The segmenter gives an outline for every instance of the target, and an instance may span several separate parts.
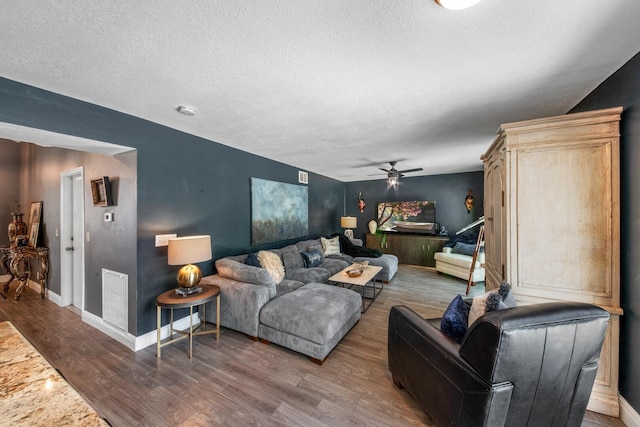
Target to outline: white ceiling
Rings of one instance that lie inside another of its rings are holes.
[[[565,113],[640,50],[640,0],[484,0],[466,11],[447,11],[431,0],[252,0],[197,0],[189,1],[139,0],[79,1],[3,0],[0,10],[0,76],[104,106],[307,170],[344,181],[385,178],[374,174],[390,160],[400,160],[397,169],[425,168],[412,176],[482,170],[480,155],[488,148],[500,123]],[[189,117],[176,112],[180,104],[195,108],[197,115]]]

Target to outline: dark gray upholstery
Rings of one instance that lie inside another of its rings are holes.
[[[486,313],[469,327],[460,345],[443,335],[437,327],[437,319],[425,320],[406,306],[392,306],[389,317],[388,340],[388,360],[394,383],[400,387],[404,387],[439,426],[581,426],[598,367],[598,361],[609,317],[605,310],[588,304],[569,302],[556,302],[523,306]]]

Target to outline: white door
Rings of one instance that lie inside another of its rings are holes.
[[[66,306],[70,304],[83,311],[84,306],[84,189],[83,167],[71,170],[61,173],[61,293],[61,305]]]

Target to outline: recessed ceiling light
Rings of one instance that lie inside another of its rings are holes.
[[[178,112],[184,115],[190,116],[194,116],[196,112],[194,108],[182,105],[179,105],[177,109]]]
[[[468,8],[474,5],[481,0],[435,0],[438,4],[447,9],[454,10],[460,10]]]

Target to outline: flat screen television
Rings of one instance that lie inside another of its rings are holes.
[[[392,202],[381,202],[377,204],[378,221],[378,229],[382,231],[391,232],[419,233],[426,234],[436,234],[436,205],[435,201],[396,201]]]

